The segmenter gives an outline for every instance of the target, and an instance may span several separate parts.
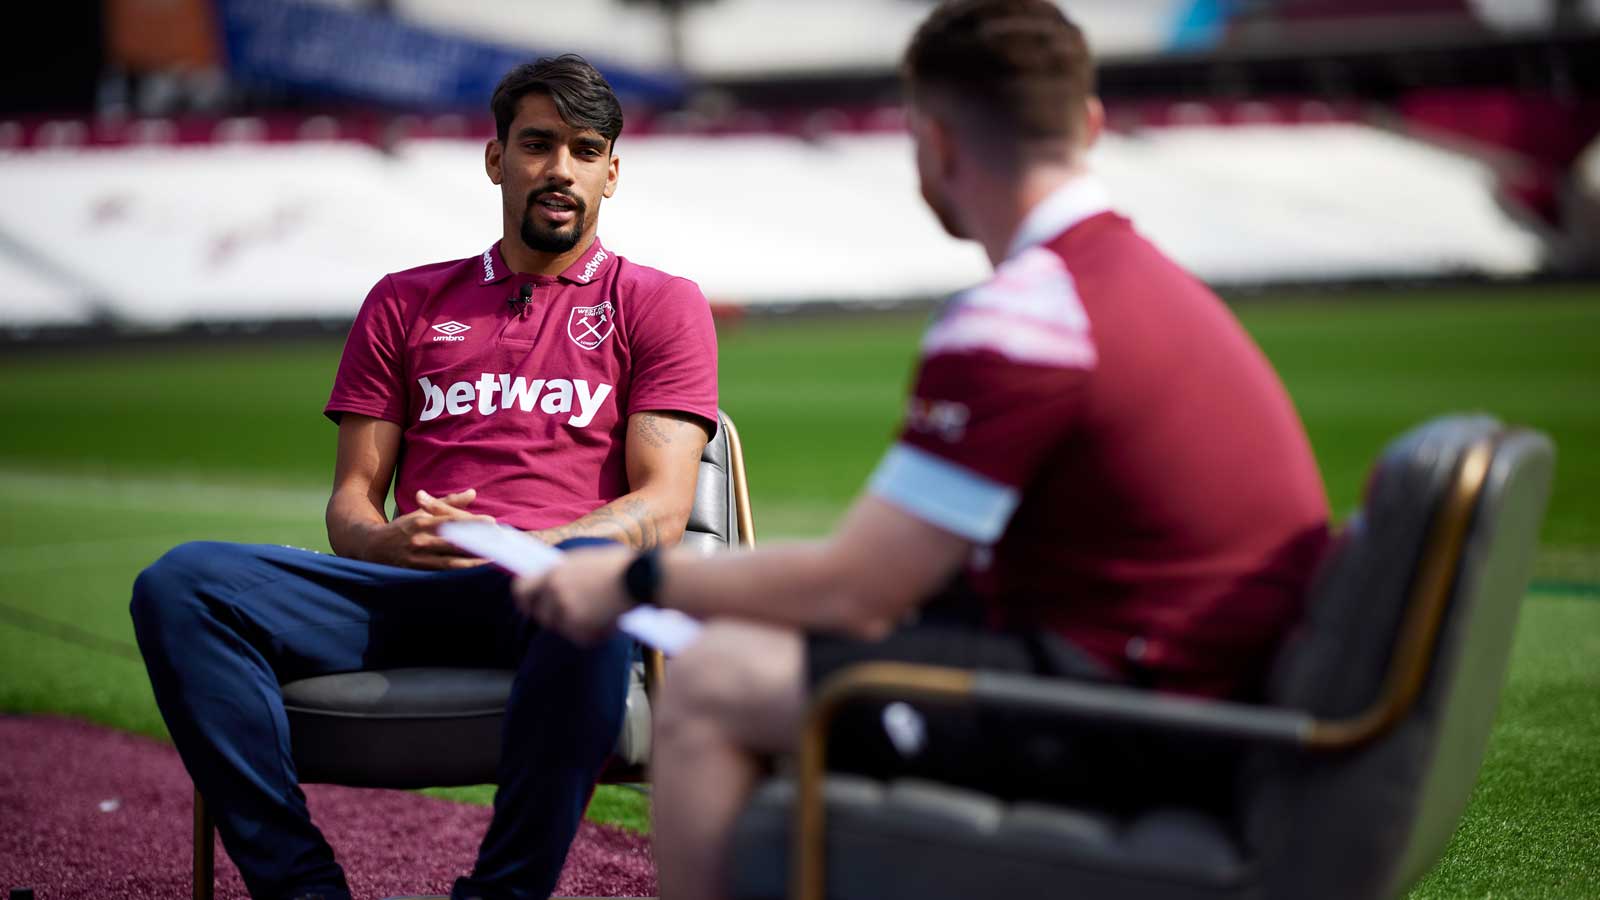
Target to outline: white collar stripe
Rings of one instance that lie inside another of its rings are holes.
[[[1079,176],[1062,185],[1029,211],[1012,240],[1006,258],[1012,258],[1025,249],[1047,242],[1088,218],[1110,210],[1110,195],[1099,181],[1089,176]]]

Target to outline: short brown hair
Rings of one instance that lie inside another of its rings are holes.
[[[902,73],[912,100],[934,95],[954,100],[966,116],[981,124],[985,132],[1023,142],[1075,138],[1081,128],[1085,103],[1095,90],[1091,53],[1082,32],[1050,0],[952,0],[935,9],[918,29],[906,52]]]
[[[505,143],[521,97],[534,93],[545,94],[551,98],[562,120],[574,128],[595,130],[613,145],[623,129],[623,112],[610,84],[598,70],[577,54],[566,54],[553,58],[545,58],[515,67],[502,78],[491,98],[491,109],[496,121],[497,139]]]

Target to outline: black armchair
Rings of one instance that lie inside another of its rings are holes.
[[[501,726],[514,672],[500,669],[408,668],[344,673],[307,678],[282,685],[296,770],[301,782],[404,789],[493,783],[496,779]],[[694,503],[682,544],[708,553],[734,546],[753,547],[754,529],[739,434],[727,414],[719,410],[719,431],[703,450]],[[601,779],[611,783],[643,780],[650,749],[649,695],[665,674],[661,654],[650,650],[632,678],[623,728],[613,759]],[[211,900],[214,890],[214,826],[199,791],[195,792],[194,899]]]
[[[1266,703],[1260,706],[1163,696],[1134,689],[931,667],[879,663],[843,671],[823,686],[810,710],[796,778],[768,781],[747,808],[736,831],[731,890],[739,898],[918,898],[1001,896],[1158,898],[1362,898],[1400,895],[1438,859],[1465,808],[1485,750],[1549,491],[1554,452],[1547,438],[1482,417],[1451,417],[1428,422],[1394,441],[1378,461],[1361,511],[1347,524],[1316,575],[1304,621],[1275,661]],[[1035,802],[1008,802],[974,791],[909,779],[878,781],[826,772],[829,721],[845,700],[863,699],[976,704],[1046,713],[1067,728],[1141,733],[1152,741],[1204,740],[1231,746],[1239,760],[1236,809],[1222,810],[1156,803],[1129,811]]]

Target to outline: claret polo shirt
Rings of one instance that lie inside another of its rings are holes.
[[[998,629],[1053,630],[1135,683],[1183,693],[1238,696],[1254,688],[1274,648],[1298,617],[1307,583],[1325,543],[1328,513],[1322,482],[1301,422],[1271,365],[1220,300],[1110,210],[1106,193],[1094,180],[1080,177],[1032,209],[1009,253],[989,281],[953,298],[923,338],[919,371],[900,437],[875,474],[870,490],[916,516],[982,546],[969,575],[989,604],[990,624]]]
[[[481,255],[386,275],[365,298],[346,343],[325,413],[336,422],[347,411],[399,424],[403,435],[394,492],[399,515],[414,510],[417,489],[439,496],[473,487],[478,493],[471,510],[526,531],[566,524],[629,492],[624,453],[628,415],[644,411],[675,411],[698,416],[714,429],[717,418],[716,342],[708,303],[696,284],[612,254],[597,238],[575,264],[556,277],[511,272],[496,243]]]

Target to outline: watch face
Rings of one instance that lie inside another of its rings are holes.
[[[628,566],[624,572],[624,584],[627,595],[636,604],[653,603],[658,590],[660,578],[659,563],[656,551],[652,549],[641,552]]]

